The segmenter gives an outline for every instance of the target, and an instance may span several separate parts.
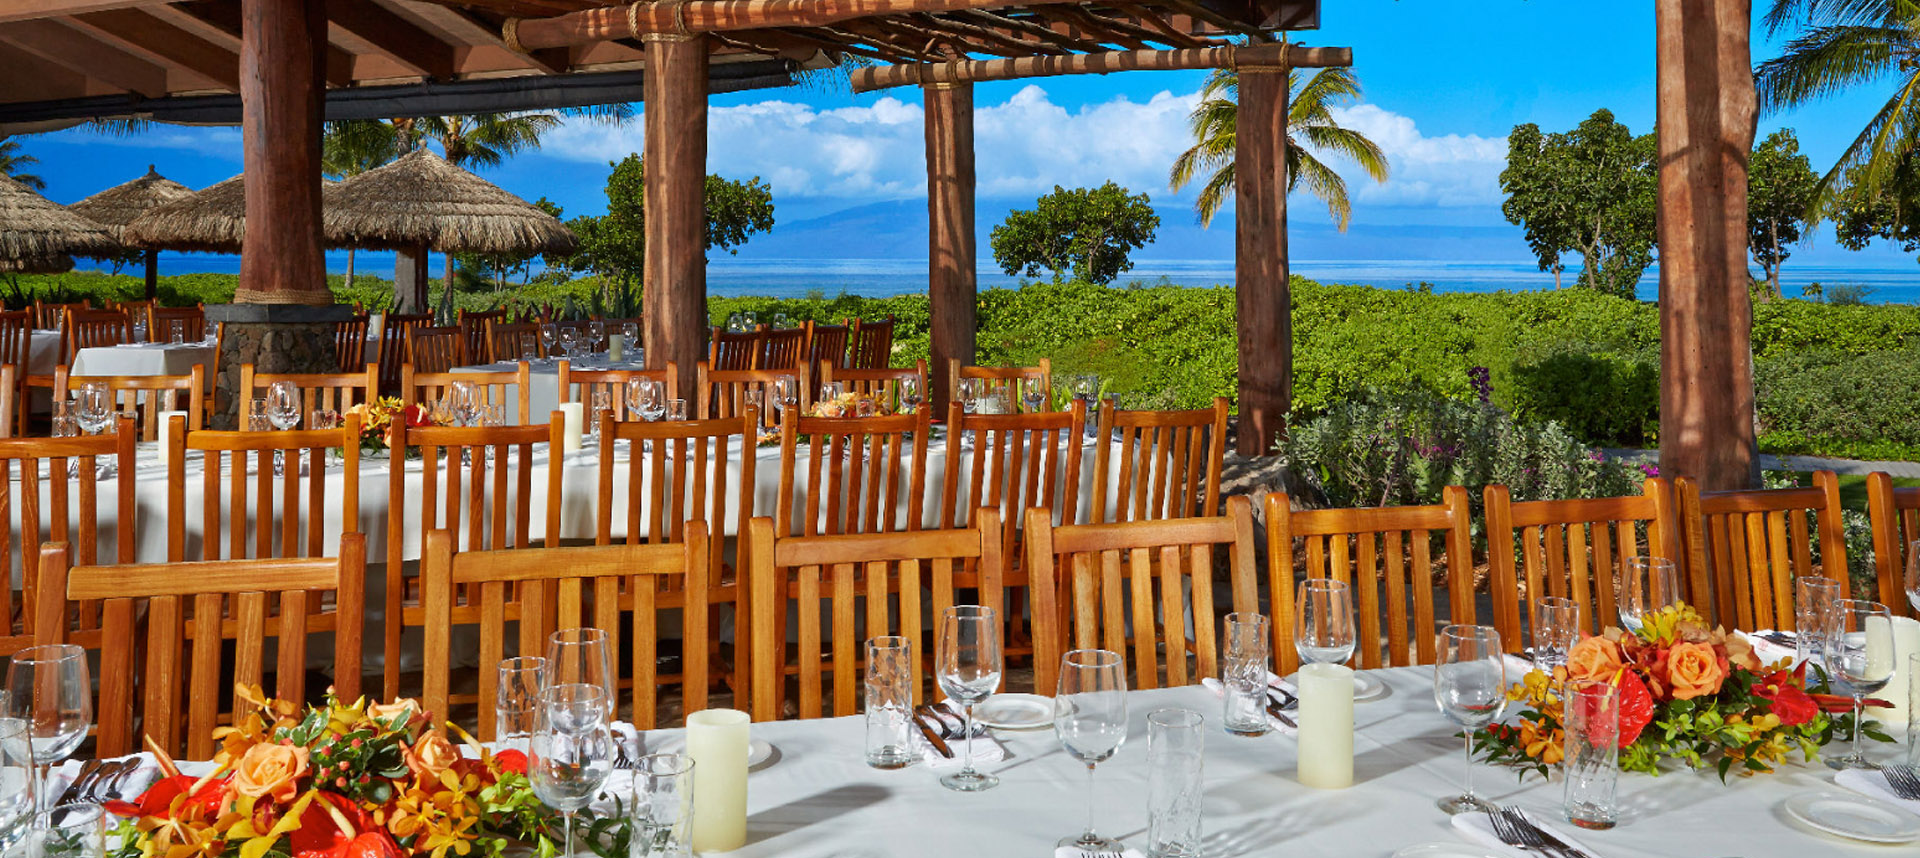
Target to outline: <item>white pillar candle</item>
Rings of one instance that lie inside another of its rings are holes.
[[[1353,670],[1342,665],[1317,663],[1302,666],[1297,677],[1299,687],[1298,778],[1303,785],[1321,789],[1339,789],[1351,786],[1353,781],[1354,701]]]
[[[562,412],[564,421],[563,451],[567,453],[577,452],[582,449],[584,423],[583,402],[560,403],[558,409]]]
[[[746,840],[747,776],[750,739],[748,714],[739,710],[709,709],[687,715],[686,747],[693,764],[693,815],[692,850],[697,853],[732,851],[744,845]]]
[[[1869,636],[1869,660],[1876,665],[1882,663],[1879,659],[1892,656],[1894,671],[1893,678],[1885,688],[1870,696],[1892,702],[1890,707],[1867,707],[1867,713],[1883,723],[1891,735],[1904,735],[1908,717],[1908,689],[1911,682],[1920,681],[1920,677],[1911,676],[1907,668],[1909,656],[1920,653],[1920,621],[1904,617],[1893,617],[1892,624],[1893,653],[1880,652],[1873,642],[1874,638]],[[1868,622],[1878,622],[1882,618],[1872,617]]]
[[[609,349],[608,353],[610,361],[615,363],[624,362],[625,339],[623,334],[608,334],[608,341]]]

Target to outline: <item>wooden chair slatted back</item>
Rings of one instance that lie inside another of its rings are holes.
[[[402,367],[402,377],[399,389],[403,404],[428,406],[448,396],[455,382],[471,383],[485,405],[503,405],[516,424],[527,424],[532,418],[530,403],[530,365],[522,360],[512,371],[467,372],[427,371],[409,364]]]
[[[859,418],[790,417],[782,424],[780,486],[774,518],[777,536],[895,532],[921,529],[931,423],[925,408],[916,414]],[[794,504],[794,483],[804,478],[804,505]],[[806,461],[799,461],[804,448]]]
[[[1101,410],[1096,438],[1092,496],[1087,503],[1091,522],[1147,520],[1213,516],[1219,513],[1221,473],[1226,447],[1225,435],[1229,403],[1225,397],[1216,397],[1212,408],[1181,411],[1121,411],[1112,400]]]
[[[454,535],[441,529],[428,534],[421,567],[425,633],[423,706],[436,713],[449,711],[452,626],[478,625],[481,664],[494,665],[506,656],[509,622],[518,625],[519,654],[544,654],[547,636],[558,629],[592,627],[607,632],[609,652],[617,659],[625,648],[632,657],[615,670],[632,691],[625,701],[616,701],[616,716],[644,730],[659,726],[657,643],[662,616],[655,595],[666,589],[685,595],[681,603],[683,654],[684,712],[706,708],[708,642],[713,638],[707,611],[710,542],[704,523],[692,522],[678,543],[454,552]],[[493,701],[498,691],[497,673],[491,669],[479,671],[479,714],[476,735],[485,742],[497,738]],[[635,594],[629,648],[621,645],[621,593]]]
[[[175,757],[206,760],[218,749],[212,731],[254,708],[234,687],[240,684],[265,687],[267,675],[273,675],[272,697],[305,702],[308,634],[334,632],[334,691],[345,700],[359,697],[366,560],[364,534],[345,533],[333,558],[216,561],[143,565],[77,565],[69,570],[62,550],[41,563],[37,625],[41,643],[77,642],[64,633],[75,605],[99,604],[103,621],[97,642],[82,645],[100,649],[97,752],[109,758],[140,750],[144,736]],[[222,647],[232,641],[232,682],[224,681]],[[276,664],[266,664],[265,643],[270,636],[276,643]]]
[[[807,368],[802,366],[789,370],[714,370],[705,362],[696,368],[696,398],[692,415],[707,419],[720,419],[738,416],[749,406],[760,410],[763,428],[775,430],[781,413],[773,407],[773,387],[778,380],[785,380],[794,387],[799,410],[803,414],[812,406],[813,390]]]
[[[444,373],[467,363],[464,352],[463,334],[459,328],[454,326],[422,326],[408,332],[407,351],[407,363],[418,372]]]
[[[379,398],[378,365],[368,363],[355,368],[359,371],[332,373],[257,373],[253,364],[243,364],[239,388],[241,392],[239,429],[247,429],[253,414],[253,399],[264,398],[273,383],[284,381],[291,382],[300,387],[302,403],[301,412],[302,425],[306,425],[313,411],[319,409],[335,410],[343,415],[354,406],[376,402]]]
[[[369,314],[360,313],[347,320],[335,323],[334,332],[338,371],[344,373],[352,372],[367,362],[366,355],[370,318]],[[373,362],[377,373],[380,357],[376,355]]]
[[[1484,488],[1486,528],[1494,617],[1505,651],[1517,653],[1530,643],[1534,620],[1532,608],[1543,597],[1569,598],[1579,605],[1582,632],[1595,635],[1610,625],[1618,625],[1618,611],[1624,596],[1625,571],[1633,558],[1646,557],[1674,560],[1679,556],[1677,522],[1670,483],[1662,478],[1646,479],[1641,496],[1513,502],[1507,486],[1494,485]]]
[[[617,422],[629,420],[628,382],[635,380],[660,381],[669,398],[678,392],[679,376],[677,363],[669,361],[663,369],[580,370],[571,368],[570,362],[562,360],[558,365],[560,402],[580,402],[586,405],[589,419],[594,393],[604,391],[611,403],[611,412]]]
[[[762,330],[761,347],[756,356],[755,369],[772,370],[784,370],[796,368],[806,362],[807,329],[803,328]]]
[[[190,431],[178,421],[169,434],[168,469],[168,557],[170,561],[200,560],[320,557],[328,547],[323,536],[329,514],[337,514],[343,531],[359,531],[360,416],[347,415],[338,429],[258,432],[238,431]],[[189,452],[197,453],[202,463],[202,503],[198,509],[188,509],[185,466]],[[336,448],[344,459],[339,497],[329,497],[328,472]],[[198,522],[199,546],[189,544],[186,525],[190,520]],[[281,473],[276,475],[275,457],[285,457]]]
[[[564,446],[564,418],[555,410],[548,423],[499,427],[444,427],[408,428],[398,421],[392,425],[388,489],[388,530],[384,638],[387,652],[399,652],[402,627],[422,624],[415,582],[406,579],[403,564],[410,535],[441,529],[449,531],[457,550],[491,550],[533,547],[532,515],[537,503],[544,511],[539,545],[557,547],[562,517],[562,469],[556,461],[546,468],[545,486],[534,486],[535,446],[545,444],[545,456],[555,456]],[[386,659],[382,692],[388,700],[399,694],[399,659]],[[418,499],[409,499],[407,455],[417,449],[421,464]],[[417,524],[408,524],[409,509],[417,516]]]
[[[161,414],[166,411],[185,411],[189,429],[204,428],[204,407],[206,400],[205,368],[195,364],[189,373],[182,375],[122,376],[70,376],[66,366],[55,368],[54,389],[61,398],[70,398],[73,392],[90,383],[106,384],[115,411],[123,413],[136,413],[140,441],[158,441]]]
[[[206,330],[205,314],[203,307],[159,307],[155,306],[145,311],[148,323],[148,335],[153,342],[171,342],[172,324],[178,321],[181,325],[183,342],[192,343],[204,340]]]
[[[15,366],[11,364],[0,364],[0,438],[9,438],[14,436],[14,429],[27,409],[21,407],[25,397],[20,396],[20,388]]]
[[[0,558],[19,557],[17,569],[10,566],[7,573],[22,584],[17,604],[11,587],[0,588],[0,617],[6,618],[5,634],[0,634],[0,655],[29,644],[35,631],[33,616],[43,546],[55,543],[66,545],[65,556],[84,565],[132,562],[135,556],[135,445],[137,437],[132,420],[119,419],[111,432],[85,437],[0,439],[0,538]],[[98,639],[98,604],[83,605],[72,629],[81,637]],[[101,508],[117,510],[108,531],[101,528]],[[97,475],[109,464],[118,472],[111,482],[101,482]],[[111,501],[101,497],[102,491],[110,493]]]
[[[389,390],[396,389],[400,382],[402,365],[409,362],[408,349],[411,333],[415,329],[433,325],[434,317],[430,314],[409,314],[387,313],[383,317],[379,354],[380,380],[381,388]]]
[[[460,310],[457,316],[457,326],[460,332],[462,354],[467,362],[491,361],[492,347],[488,329],[495,321],[504,322],[508,313],[504,310],[480,311]],[[516,346],[511,359],[518,359],[519,355]]]
[[[1037,378],[1041,380],[1043,396],[1046,404],[1042,406],[1043,410],[1051,410],[1052,395],[1050,359],[1042,358],[1035,367],[994,367],[962,365],[958,359],[949,359],[948,375],[950,395],[958,401],[961,379],[974,379],[983,382],[982,397],[1003,397],[1008,413],[1024,411],[1020,386],[1022,379]]]
[[[73,303],[45,303],[36,299],[33,306],[34,320],[34,327],[43,330],[49,330],[61,327],[69,310],[91,310],[90,300],[86,299]]]
[[[1675,479],[1688,561],[1683,570],[1682,595],[1715,623],[1740,630],[1794,629],[1795,619],[1793,578],[1818,573],[1837,582],[1841,598],[1851,598],[1837,476],[1828,470],[1813,473],[1813,486],[1781,489],[1705,492],[1690,478]],[[1816,538],[1820,562],[1815,564]]]
[[[846,325],[821,324],[810,320],[804,323],[806,334],[806,352],[813,377],[821,378],[829,367],[839,369],[846,367],[850,328]]]
[[[895,328],[895,319],[891,316],[884,319],[872,321],[857,319],[852,322],[849,336],[851,340],[846,366],[861,369],[880,369],[890,366]]]
[[[13,367],[12,381],[5,386],[18,402],[26,402],[26,377],[30,370],[31,360],[31,338],[33,326],[33,314],[31,310],[0,311],[0,365]],[[28,434],[27,422],[30,409],[20,408],[17,412],[10,406],[3,417],[8,423],[0,428],[0,437],[9,437],[13,434]]]
[[[1276,672],[1285,675],[1299,666],[1292,640],[1297,585],[1306,578],[1334,578],[1352,587],[1357,621],[1357,654],[1360,668],[1432,664],[1436,657],[1436,636],[1442,623],[1436,622],[1436,579],[1431,539],[1442,535],[1449,623],[1476,624],[1468,494],[1461,486],[1447,486],[1439,505],[1293,511],[1285,492],[1267,495],[1268,580]],[[1304,542],[1304,569],[1295,561],[1295,539]]]
[[[711,331],[708,365],[718,370],[735,371],[755,369],[760,361],[760,355],[764,338],[764,330],[730,332],[716,326]]]
[[[1912,607],[1903,583],[1908,564],[1913,562],[1913,543],[1920,538],[1920,487],[1895,487],[1892,479],[1886,472],[1873,472],[1866,478],[1879,600],[1897,615],[1907,611],[1909,615],[1920,616]]]
[[[532,356],[544,357],[538,324],[530,322],[520,323],[508,323],[501,320],[488,320],[485,338],[485,349],[472,354],[484,355],[486,360],[495,363],[514,360],[526,360],[527,353],[523,346],[523,339],[531,336]]]
[[[643,422],[635,421],[604,424],[600,439],[596,544],[612,544],[615,501],[624,480],[624,538],[627,544],[651,544],[682,541],[687,523],[703,523],[711,534],[724,534],[731,519],[736,533],[744,533],[755,512],[756,442],[757,415],[750,413],[738,417],[709,420]],[[734,600],[722,552],[711,552],[710,580],[715,584],[718,601]],[[629,451],[625,457],[616,456],[616,445],[624,441]],[[737,468],[739,478],[734,491],[727,489]]]
[[[751,711],[754,721],[776,720],[784,710],[788,675],[798,676],[797,712],[800,719],[850,715],[859,709],[864,642],[873,636],[897,634],[909,638],[917,650],[912,663],[915,704],[925,701],[930,683],[924,669],[940,615],[955,603],[960,568],[977,568],[983,588],[998,588],[1003,572],[998,514],[983,508],[970,527],[905,533],[777,537],[772,519],[757,517],[750,522],[749,600],[753,646]],[[797,645],[787,646],[789,614]],[[935,617],[932,629],[923,618]]]
[[[985,507],[995,508],[1005,523],[1003,553],[1008,559],[1020,557],[1018,542],[1021,531],[1010,522],[1024,522],[1026,509],[1035,507],[1050,510],[1058,523],[1071,524],[1078,520],[1084,413],[1084,403],[1074,402],[1067,411],[1017,415],[964,414],[958,403],[950,404],[947,425],[948,450],[937,522],[940,527],[966,526],[973,511]],[[1010,583],[1021,584],[1019,570],[1010,570]]]
[[[1061,656],[1069,649],[1105,647],[1132,662],[1131,689],[1187,685],[1218,674],[1222,625],[1214,601],[1213,583],[1216,549],[1227,554],[1233,612],[1259,612],[1258,575],[1251,501],[1242,495],[1229,499],[1226,515],[1117,523],[1054,526],[1046,510],[1027,510],[1026,566],[1033,598],[1035,687],[1042,694],[1053,689]]]
[[[823,365],[821,384],[841,383],[847,392],[872,399],[896,413],[910,410],[901,399],[902,387],[906,386],[918,399],[915,407],[925,410],[927,403],[926,362],[920,359],[913,367],[869,369],[857,369]]]
[[[63,362],[71,364],[81,349],[115,346],[131,342],[131,330],[128,316],[125,312],[113,310],[68,310],[63,332],[68,347],[63,354]]]

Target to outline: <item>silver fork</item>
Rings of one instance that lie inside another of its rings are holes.
[[[1487,814],[1497,837],[1506,845],[1543,854],[1551,854],[1541,842],[1533,842],[1501,811],[1494,811]]]
[[[1920,774],[1916,774],[1915,767],[1904,765],[1888,765],[1881,768],[1891,790],[1899,797],[1906,800],[1920,800]]]
[[[1499,809],[1499,815],[1506,817],[1523,839],[1530,844],[1551,852],[1564,858],[1589,858],[1585,854],[1554,837],[1534,824],[1516,807],[1512,805]]]

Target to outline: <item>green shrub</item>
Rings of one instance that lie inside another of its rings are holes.
[[[1512,368],[1513,390],[1510,398],[1517,416],[1524,419],[1556,421],[1581,440],[1601,445],[1636,447],[1648,446],[1657,438],[1659,413],[1659,368],[1657,356],[1641,357],[1611,352],[1587,350],[1571,344],[1539,357],[1517,361]]]
[[[1794,438],[1807,439],[1807,447],[1819,449],[1823,443],[1886,444],[1920,448],[1920,345],[1903,348],[1848,354],[1830,350],[1779,353],[1756,363],[1756,382],[1760,432],[1776,440]]]

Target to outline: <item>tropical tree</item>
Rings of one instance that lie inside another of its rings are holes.
[[[1817,180],[1807,156],[1800,154],[1795,134],[1790,128],[1772,132],[1754,151],[1749,158],[1748,182],[1749,214],[1749,251],[1765,273],[1769,299],[1782,298],[1779,281],[1780,266],[1791,254],[1791,246],[1800,242],[1815,195]]]
[[[1658,180],[1654,162],[1657,146],[1653,133],[1635,136],[1607,110],[1601,108],[1569,132],[1544,134],[1532,123],[1517,126],[1510,135],[1508,163],[1500,176],[1501,188],[1508,196],[1501,209],[1510,222],[1522,226],[1543,270],[1557,270],[1560,254],[1571,250],[1583,256],[1581,283],[1590,289],[1631,297],[1638,281],[1652,261],[1656,243],[1655,216]]]
[[[1130,195],[1127,189],[1109,181],[1097,189],[1055,187],[1054,191],[1038,199],[1034,210],[1014,210],[989,236],[994,259],[1007,274],[1033,276],[1050,269],[1057,283],[1068,272],[1081,281],[1105,285],[1132,266],[1129,253],[1153,241],[1159,222],[1147,194]]]
[[[22,152],[18,141],[0,137],[0,175],[6,175],[26,186],[37,191],[45,188],[45,181],[37,175],[23,172],[23,169],[37,162],[37,158]]]
[[[1285,154],[1289,193],[1303,180],[1309,192],[1324,202],[1341,232],[1350,223],[1351,205],[1345,180],[1315,153],[1343,156],[1357,164],[1377,182],[1386,182],[1390,171],[1389,161],[1380,147],[1359,131],[1340,126],[1331,113],[1331,107],[1360,99],[1361,89],[1357,76],[1349,68],[1325,68],[1313,74],[1301,87],[1293,70],[1288,70],[1289,105]],[[1233,69],[1221,69],[1211,73],[1200,92],[1200,102],[1189,116],[1195,144],[1176,158],[1168,177],[1173,190],[1180,191],[1201,173],[1209,174],[1194,204],[1202,225],[1208,225],[1233,192],[1236,143],[1238,73]]]
[[[360,119],[327,122],[322,135],[322,173],[334,179],[349,178],[387,163],[403,152],[401,142],[393,125],[382,120]],[[356,248],[349,247],[344,281],[347,288],[351,288],[354,276]]]

